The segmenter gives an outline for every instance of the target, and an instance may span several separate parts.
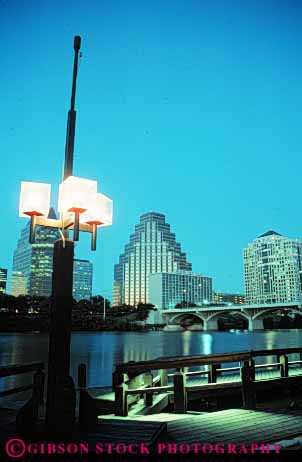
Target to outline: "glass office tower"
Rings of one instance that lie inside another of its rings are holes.
[[[53,253],[54,243],[60,236],[59,230],[56,228],[36,226],[35,241],[32,245],[29,241],[30,223],[28,222],[22,232],[15,251],[13,259],[13,268],[11,286],[11,295],[17,295],[50,296],[51,292],[52,284]],[[48,218],[56,219],[55,211],[51,208],[48,217]]]
[[[0,269],[0,293],[6,293],[7,281],[7,269],[1,268]]]
[[[181,249],[181,245],[176,242],[175,234],[171,232],[170,226],[165,220],[165,215],[154,212],[150,212],[140,216],[140,222],[135,227],[135,231],[130,237],[130,242],[126,244],[124,253],[119,257],[119,263],[114,266],[114,305],[126,304],[135,305],[149,302],[149,274],[159,272],[175,272],[181,270],[192,271],[192,264],[187,262],[186,255]]]
[[[74,259],[73,276],[73,297],[76,301],[85,300],[89,300],[92,295],[92,287],[93,267],[92,263],[88,260]]]

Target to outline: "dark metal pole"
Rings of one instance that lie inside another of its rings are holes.
[[[74,57],[73,76],[70,109],[68,113],[67,130],[65,150],[65,160],[63,178],[64,180],[72,175],[73,168],[74,146],[76,119],[75,103],[76,87],[78,67],[78,57],[81,44],[81,37],[75,35],[74,42],[74,48],[75,52]]]
[[[68,232],[64,238],[56,241],[54,245],[52,285],[52,295],[49,344],[48,381],[46,415],[46,423],[48,430],[58,433],[72,433],[75,417],[75,390],[73,382],[70,376],[70,353],[71,331],[73,272],[74,242],[68,238]],[[74,39],[74,48],[75,52],[74,59],[71,104],[68,114],[67,131],[65,150],[65,161],[63,177],[64,180],[72,175],[73,165],[75,130],[76,115],[75,106],[76,84],[78,64],[78,56],[81,43],[81,38],[77,35]]]

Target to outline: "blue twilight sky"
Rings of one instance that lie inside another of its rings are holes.
[[[302,237],[301,190],[302,120],[302,2],[298,0],[80,0],[0,0],[0,108],[1,196],[2,200],[0,266],[11,268],[13,251],[25,220],[17,217],[20,180],[51,182],[54,194],[61,179],[65,140],[67,112],[70,98],[74,35],[81,35],[83,58],[79,69],[77,107],[77,123],[74,174],[99,180],[102,192],[114,199],[114,225],[102,231],[96,253],[91,253],[87,236],[83,236],[76,250],[77,257],[91,259],[94,264],[94,293],[112,294],[113,267],[142,213],[152,210],[164,213],[193,266],[193,270],[213,277],[215,290],[243,291],[242,250],[250,241],[270,228],[292,238]]]

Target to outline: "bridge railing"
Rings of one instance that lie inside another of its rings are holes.
[[[117,365],[113,377],[113,389],[115,393],[116,415],[128,416],[129,397],[144,397],[146,405],[152,405],[153,395],[161,393],[170,393],[174,404],[174,412],[181,413],[186,412],[188,392],[206,396],[229,393],[230,389],[241,388],[243,407],[253,409],[256,405],[256,391],[265,387],[267,382],[272,386],[272,381],[287,379],[295,382],[295,376],[289,376],[289,368],[294,365],[302,365],[302,348],[287,348],[282,349],[251,351],[209,355],[190,356],[159,358],[154,360],[135,362],[129,362]],[[266,369],[277,368],[280,372],[278,377],[267,380],[260,380],[256,378],[256,369]],[[231,372],[237,372],[241,379],[231,381],[217,382],[217,377]],[[255,364],[255,357],[276,356],[276,362]],[[142,386],[137,387],[133,386],[135,379],[147,374],[150,380]],[[195,376],[207,376],[207,383],[190,383],[186,380]],[[300,360],[289,361],[288,356],[292,354],[299,354]],[[188,371],[188,369],[200,366],[207,366],[207,370]],[[220,365],[239,362],[239,366],[223,367]]]

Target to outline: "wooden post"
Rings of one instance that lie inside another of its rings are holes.
[[[160,386],[167,386],[168,384],[168,373],[167,369],[162,369],[159,371],[160,377]]]
[[[251,358],[249,361],[250,373],[250,379],[253,381],[255,381],[256,377],[255,366],[255,360]]]
[[[32,395],[33,415],[33,423],[36,424],[40,416],[39,409],[40,411],[40,406],[42,406],[44,401],[44,388],[45,376],[44,372],[40,369],[38,370],[37,370],[33,377],[33,391]]]
[[[253,377],[253,372],[251,366],[249,365],[249,361],[244,361],[244,364],[241,368],[242,393],[243,408],[248,409],[255,409],[256,407],[256,399],[253,384],[252,375]]]
[[[124,417],[128,415],[128,404],[127,395],[128,385],[124,383],[119,385],[115,388],[115,398],[116,410],[115,414],[119,416],[124,416]]]
[[[33,392],[36,396],[38,406],[43,405],[44,401],[44,395],[45,377],[45,373],[41,370],[43,369],[38,369],[33,378]]]
[[[86,388],[87,384],[86,379],[86,364],[81,363],[78,367],[78,386],[80,390],[79,399],[79,421],[80,427],[84,427],[86,425],[87,415],[87,403],[85,402],[86,392]]]
[[[128,416],[128,406],[127,395],[128,385],[126,382],[128,379],[128,375],[123,373],[117,372],[113,372],[113,389],[115,393],[115,400],[116,410],[115,414],[119,416]]]
[[[153,386],[153,377],[152,373],[146,373],[144,377],[144,385],[147,389],[148,388]],[[151,393],[145,393],[144,396],[144,402],[145,406],[152,406],[153,402],[153,394]]]
[[[283,377],[288,377],[289,373],[288,360],[288,356],[286,355],[280,355],[280,361],[279,359],[280,365],[280,376]]]
[[[115,391],[115,388],[121,384],[124,383],[126,375],[127,374],[122,373],[118,371],[114,371],[112,375],[112,391]]]
[[[212,364],[210,365],[209,365],[208,382],[209,383],[216,383],[217,381],[217,369],[221,368],[219,364]]]
[[[87,377],[86,368],[86,364],[81,363],[78,367],[78,387],[81,389],[86,389],[87,385]]]
[[[184,368],[178,368],[176,372],[175,372],[173,376],[174,388],[174,412],[177,413],[186,413],[187,408],[186,391],[185,379],[186,379],[183,369]]]
[[[42,369],[38,369],[35,373],[33,377],[33,382],[32,395],[29,401],[26,402],[24,406],[19,409],[16,418],[16,426],[17,430],[22,436],[27,436],[35,434],[36,428],[39,418],[41,419],[40,408],[44,401],[44,391],[45,375]]]

